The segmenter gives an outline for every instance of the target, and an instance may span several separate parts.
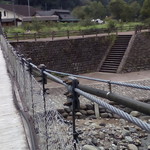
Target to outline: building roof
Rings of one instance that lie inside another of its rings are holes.
[[[23,17],[22,20],[24,22],[29,22],[34,20],[41,21],[58,21],[59,17],[58,19],[58,16],[52,15],[54,16],[43,16],[29,17]]]
[[[64,14],[70,14],[70,11],[68,10],[52,9],[49,11],[36,11],[36,14],[40,16],[49,16],[57,14],[56,13],[62,14],[66,13]]]
[[[0,4],[0,8],[6,9],[6,10],[14,12],[12,11],[15,11],[16,14],[24,16],[29,16],[28,10],[28,6],[26,5],[14,5],[14,10],[13,9],[13,5],[7,4]],[[36,9],[30,6],[30,15],[32,16],[36,14]]]
[[[7,18],[9,19],[2,19],[2,23],[10,22],[14,22],[15,20],[18,21],[22,21],[20,19],[16,18],[17,19],[11,18]]]
[[[69,10],[56,9],[52,9],[49,11],[37,11],[36,14],[40,16],[48,16],[57,15],[58,16],[60,20],[62,20],[67,21],[65,20],[70,21],[80,21],[78,20],[72,16]]]

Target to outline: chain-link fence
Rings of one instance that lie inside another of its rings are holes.
[[[36,132],[38,142],[38,146],[40,150],[60,150],[58,149],[69,150],[74,149],[72,127],[71,123],[65,121],[61,114],[57,111],[56,107],[57,103],[58,103],[56,98],[55,100],[45,91],[44,90],[42,84],[35,79],[33,75],[34,69],[35,68],[30,68],[29,64],[25,63],[25,62],[22,58],[22,56],[18,54],[5,38],[1,35],[1,42],[2,48],[4,52],[7,63],[7,67],[13,81],[14,82],[16,82],[18,87],[20,96],[23,102],[24,111],[26,111],[29,115],[31,119],[30,122],[33,122],[34,126],[35,134]],[[40,75],[39,79],[42,79]]]

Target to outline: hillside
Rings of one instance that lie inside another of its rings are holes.
[[[63,8],[64,9],[69,9],[71,10],[77,6],[85,5],[87,3],[91,1],[100,1],[104,6],[108,5],[111,0],[54,0],[56,1],[52,0],[29,0],[30,5],[34,7],[38,7],[44,10],[48,10],[56,8],[59,9]],[[28,1],[26,0],[27,1],[21,0],[15,0],[15,4],[19,4],[26,5],[28,4]],[[136,1],[140,4],[142,5],[142,4],[144,0],[123,0],[129,3]],[[10,3],[11,5],[12,1],[13,0],[0,0],[0,3]]]

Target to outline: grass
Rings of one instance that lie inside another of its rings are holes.
[[[63,32],[64,31],[75,31],[88,30],[92,30],[89,32],[87,32],[92,34],[93,30],[98,29],[107,29],[109,26],[109,22],[104,24],[97,24],[87,21],[82,21],[78,23],[70,23],[54,22],[44,23],[35,21],[32,23],[27,23],[22,25],[18,27],[8,27],[4,28],[4,30],[9,36],[13,36],[16,33],[38,33],[40,32],[49,33],[53,31],[59,31],[59,33],[56,33],[57,36],[66,36],[66,32]],[[120,31],[127,31],[131,30],[131,27],[135,27],[137,25],[142,25],[142,23],[140,22],[135,22],[121,23],[114,21],[115,27],[119,27],[120,29]],[[71,35],[76,35],[72,33],[71,33]],[[62,32],[60,32],[61,30]]]

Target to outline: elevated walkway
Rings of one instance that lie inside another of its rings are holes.
[[[6,64],[2,53],[1,46],[0,49],[0,149],[3,150],[27,150],[29,149],[28,146],[26,139],[26,135],[25,134],[24,129],[21,118],[18,111],[17,111],[13,102],[13,98],[12,91],[11,82],[7,73]]]

